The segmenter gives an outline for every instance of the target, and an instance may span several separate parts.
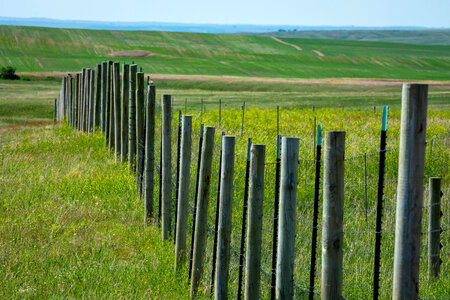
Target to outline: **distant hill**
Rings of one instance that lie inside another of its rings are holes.
[[[156,74],[217,75],[298,78],[375,78],[448,80],[450,76],[450,46],[432,45],[415,45],[395,43],[378,42],[262,37],[225,34],[211,34],[176,32],[96,30],[52,28],[13,26],[0,26],[0,66],[11,65],[17,67],[18,72],[80,71],[84,67],[89,66],[93,67],[101,61],[112,59],[130,63],[134,61],[143,67],[144,72]]]
[[[158,31],[192,32],[201,33],[216,33],[231,34],[243,32],[257,33],[272,32],[280,30],[290,31],[297,30],[307,31],[326,30],[414,30],[427,29],[422,27],[378,27],[332,26],[311,26],[289,25],[269,25],[233,24],[203,24],[167,22],[136,22],[98,21],[76,20],[64,20],[45,18],[20,18],[0,17],[0,25],[28,26],[58,28],[89,29],[103,30]]]
[[[402,43],[430,45],[450,45],[450,29],[406,30],[310,30],[312,31],[287,30],[281,29],[278,31],[259,33],[252,32],[248,33],[240,33],[244,35],[269,36],[288,38],[297,38],[320,39],[350,40],[365,41],[397,42]]]

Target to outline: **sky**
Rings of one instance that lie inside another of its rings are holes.
[[[116,21],[135,22],[166,22],[189,23],[279,25],[294,25],[317,26],[323,25],[340,26],[352,25],[357,26],[410,26],[433,27],[450,27],[450,0],[276,0],[139,0],[77,0],[73,1],[55,0],[0,0],[0,16],[7,17],[40,17],[68,20]]]

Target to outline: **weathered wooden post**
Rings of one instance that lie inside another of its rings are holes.
[[[189,210],[188,212],[190,181],[190,173],[192,145],[192,116],[183,116],[182,125],[181,147],[180,168],[180,184],[178,192],[178,209],[176,231],[175,256],[176,256],[175,265],[175,269],[177,270],[181,269],[186,257],[186,234]]]
[[[193,264],[192,269],[190,295],[191,299],[195,298],[199,283],[203,273],[204,261],[206,246],[207,222],[208,206],[212,159],[213,157],[214,139],[215,127],[205,127],[204,134],[200,166],[199,185],[197,197],[197,209],[195,227],[195,234],[193,248]]]
[[[230,259],[231,237],[232,207],[233,197],[233,181],[235,154],[235,136],[223,136],[222,141],[222,156],[220,180],[220,195],[218,229],[216,270],[215,277],[215,299],[227,299],[228,293],[229,261]]]
[[[156,95],[155,86],[148,86],[148,90],[146,108],[146,117],[145,124],[146,122],[145,138],[145,152],[144,175],[144,189],[145,221],[147,225],[153,216],[154,206],[153,207],[154,189],[155,153],[155,107]]]
[[[91,70],[89,69],[86,70],[85,85],[85,103],[84,118],[83,127],[85,132],[88,132],[89,109],[90,107],[90,89],[89,87],[91,74]]]
[[[144,121],[145,116],[144,97],[144,73],[138,72],[136,75],[137,86],[136,95],[136,175],[137,191],[141,196],[142,188],[142,180],[144,161],[144,145],[145,141],[144,136]]]
[[[67,103],[66,105],[67,99],[67,95],[66,97],[67,91],[67,77],[65,77],[63,78],[62,91],[62,96],[63,94],[62,100],[63,98],[62,104],[63,102],[62,109],[62,115],[63,119],[66,119],[66,111]]]
[[[108,116],[109,124],[109,146],[108,144],[110,152],[114,149],[115,145],[115,110],[113,89],[114,89],[113,67],[113,62],[109,60],[108,69],[108,85],[109,113],[109,118]]]
[[[426,131],[428,85],[414,84],[404,84],[402,94],[402,105],[398,180],[396,214],[395,240],[393,286],[392,299],[417,299],[419,287],[419,272],[420,250],[423,197],[423,189]]]
[[[115,157],[116,163],[121,155],[121,141],[122,137],[121,132],[121,116],[122,108],[121,104],[120,81],[120,63],[116,61],[113,65],[113,87],[114,109],[114,133]]]
[[[296,206],[298,167],[299,139],[283,137],[282,142],[281,171],[279,214],[279,220],[278,235],[279,237],[277,255],[276,284],[276,299],[293,299],[293,282],[294,260],[295,237],[296,223]]]
[[[78,129],[78,121],[79,111],[80,85],[80,73],[76,73],[75,80],[75,90],[74,109],[74,128]]]
[[[79,125],[78,127],[79,131],[83,131],[84,129],[84,121],[85,101],[85,84],[86,72],[86,68],[83,68],[81,73],[80,80],[80,101],[79,120]]]
[[[89,115],[88,132],[95,132],[94,128],[95,124],[94,125],[95,111],[95,70],[90,70],[90,77],[89,90],[90,98]]]
[[[321,299],[342,299],[342,275],[343,253],[343,231],[344,185],[344,174],[345,132],[334,131],[325,133],[324,146],[324,167],[323,200],[322,242],[322,262],[321,285]]]
[[[171,128],[172,117],[171,104],[171,95],[162,95],[162,104],[161,102],[162,110],[162,158],[162,235],[163,241],[168,239],[170,230],[172,197],[172,162],[171,158],[172,154],[171,147],[171,135],[172,137]]]
[[[102,108],[101,101],[101,64],[97,64],[96,74],[95,91],[94,113],[93,128],[93,133],[96,133],[97,128],[101,126],[101,112]]]
[[[106,129],[107,109],[107,73],[108,63],[106,62],[102,62],[101,67],[101,133],[105,133]],[[97,87],[100,88],[100,85]]]
[[[121,108],[122,106],[121,115],[121,161],[124,162],[126,161],[128,153],[128,138],[129,122],[128,124],[129,117],[128,113],[129,99],[129,64],[123,64],[122,79],[122,87]],[[148,102],[148,96],[147,98],[147,104]],[[154,139],[154,137],[151,138]],[[153,101],[154,103],[154,98]]]
[[[440,255],[440,250],[441,246],[440,239],[441,229],[440,225],[441,213],[441,205],[440,201],[441,195],[441,178],[432,177],[434,178],[429,178],[429,215],[428,238],[428,273],[430,278],[438,278],[439,276],[441,260]]]
[[[55,97],[54,101],[54,105],[53,120],[55,124],[57,121],[57,100]]]
[[[130,67],[130,73],[129,78],[130,82],[129,89],[129,120],[128,143],[128,158],[129,168],[131,172],[135,172],[136,163],[135,159],[136,155],[136,83],[137,65],[133,64]]]
[[[259,299],[261,258],[262,226],[263,210],[264,188],[264,176],[265,154],[265,145],[261,145],[253,144],[251,149],[250,170],[249,202],[248,213],[248,229],[247,238],[246,261],[245,292],[245,299]]]

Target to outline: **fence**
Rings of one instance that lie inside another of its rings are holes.
[[[281,136],[274,136],[265,153],[263,183],[257,188],[261,167],[252,151],[252,140],[245,136],[244,120],[245,106],[241,109],[234,145],[224,153],[222,141],[227,129],[220,109],[216,122],[224,132],[214,131],[213,127],[193,126],[204,120],[204,109],[191,118],[172,112],[173,98],[164,95],[161,106],[156,104],[155,86],[148,84],[145,92],[143,73],[137,71],[137,65],[124,65],[121,84],[118,63],[109,62],[98,65],[96,71],[88,69],[63,79],[59,99],[55,101],[55,121],[66,121],[73,127],[88,134],[103,132],[106,144],[123,161],[127,160],[136,176],[137,187],[145,205],[147,223],[153,220],[161,224],[164,242],[176,242],[177,266],[189,265],[189,279],[192,298],[198,293],[223,297],[241,298],[257,291],[262,298],[327,298],[337,295],[350,299],[391,299],[394,283],[394,255],[397,194],[400,148],[386,148],[387,124],[387,109],[383,113],[380,150],[341,158],[331,157],[330,149],[322,152],[322,132],[314,119],[314,139],[307,135],[300,139],[301,148],[295,152],[295,145],[281,147]],[[448,235],[449,193],[450,131],[428,141],[425,169],[426,192],[431,199],[423,205],[422,233],[418,238],[421,242],[419,278],[420,299],[448,299],[449,239]],[[344,177],[342,183],[343,198],[335,203],[342,204],[339,211],[334,212],[328,208],[335,196],[328,182],[342,179],[333,167],[324,166],[324,162],[335,165],[339,159]],[[232,148],[235,152],[232,176],[222,167],[231,168],[224,154]],[[330,212],[341,227],[323,226],[330,223]],[[282,161],[289,153],[299,155],[292,161]],[[330,247],[331,239],[337,236],[338,247]],[[263,197],[260,207],[254,201]],[[333,279],[323,274],[335,274]],[[442,177],[442,182],[431,177]],[[330,260],[331,249],[335,258]],[[232,183],[232,196],[228,195]]]

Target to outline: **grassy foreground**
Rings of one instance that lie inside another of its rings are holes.
[[[450,73],[450,46],[401,44],[397,43],[304,39],[290,39],[276,40],[270,37],[243,36],[233,35],[166,32],[87,30],[10,26],[0,26],[0,65],[14,65],[19,72],[66,71],[79,71],[81,68],[115,56],[120,60],[129,62],[133,60],[144,68],[145,72],[157,74],[222,75],[269,77],[314,78],[346,77],[355,78],[383,78],[448,80]],[[114,54],[119,51],[132,51],[137,50],[150,52],[148,57],[132,57]]]
[[[187,298],[187,279],[173,271],[174,262],[173,247],[171,243],[163,245],[158,228],[154,225],[144,229],[142,207],[136,196],[134,180],[125,167],[116,163],[103,145],[103,139],[100,135],[91,137],[75,132],[67,126],[46,127],[10,130],[3,139],[0,155],[0,244],[0,299],[19,298],[151,298],[174,299]]]

